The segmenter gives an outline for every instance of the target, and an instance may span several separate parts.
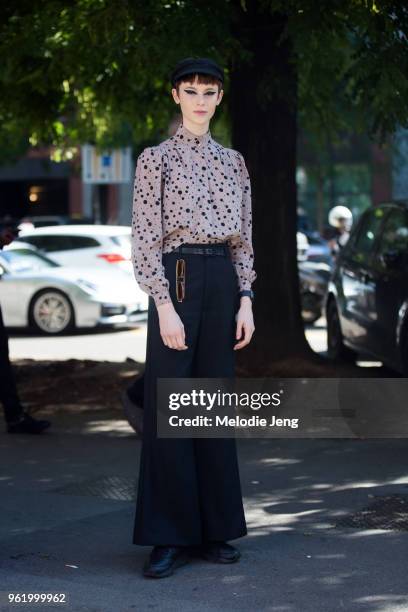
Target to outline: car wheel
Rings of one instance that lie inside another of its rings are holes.
[[[45,333],[54,335],[68,331],[74,327],[74,311],[70,299],[62,292],[55,289],[46,289],[34,296],[30,305],[30,325],[37,330]]]
[[[301,296],[301,311],[303,322],[310,325],[314,324],[321,316],[320,307],[321,309],[321,300],[314,294],[310,292],[304,292]]]
[[[337,307],[334,299],[331,299],[327,308],[327,334],[328,354],[331,359],[336,360],[340,360],[350,362],[355,362],[356,358],[356,353],[351,349],[344,345],[342,332]]]

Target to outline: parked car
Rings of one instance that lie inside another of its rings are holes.
[[[388,366],[408,376],[408,204],[391,202],[369,209],[362,214],[351,232],[349,240],[339,253],[329,285],[325,306],[328,334],[328,352],[331,357],[338,358],[354,359],[358,353],[367,354],[381,361]]]
[[[306,255],[308,261],[319,263],[323,263],[331,266],[333,262],[333,259],[330,248],[326,240],[325,240],[316,232],[305,232],[309,245]]]
[[[307,252],[309,247],[309,243],[307,238],[305,234],[301,232],[298,231],[296,235],[297,245],[297,258],[298,262],[306,260],[307,256]]]
[[[24,218],[33,224],[35,228],[42,227],[60,225],[92,224],[93,220],[90,218],[75,218],[68,215],[30,215]]]
[[[328,264],[321,262],[316,262],[307,260],[298,262],[299,282],[301,301],[301,312],[304,323],[313,324],[322,316],[323,312],[324,301],[326,296],[328,284],[331,274],[331,268]]]
[[[34,245],[59,264],[67,266],[76,266],[99,267],[114,269],[119,268],[133,275],[131,260],[131,229],[127,226],[91,225],[57,225],[21,231],[17,240]]]
[[[137,286],[136,281],[127,274],[116,269],[105,270],[80,266],[74,267],[63,267],[36,251],[32,246],[14,243],[0,251],[0,299],[5,325],[11,327],[29,327],[46,333],[55,335],[76,328],[101,326],[131,326],[145,316],[148,305],[148,295]]]

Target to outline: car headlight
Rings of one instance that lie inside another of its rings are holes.
[[[76,282],[78,286],[86,292],[89,293],[94,293],[98,292],[99,288],[97,285],[89,281],[82,279],[77,279]]]

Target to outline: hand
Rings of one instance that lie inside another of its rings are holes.
[[[185,333],[184,326],[177,312],[176,311],[172,302],[168,302],[157,306],[157,309],[159,317],[160,331],[161,336],[164,343],[167,347],[178,350],[184,350],[189,347],[185,344]]]
[[[243,332],[245,337],[234,346],[234,350],[238,350],[249,344],[255,329],[252,310],[252,299],[248,296],[243,296],[241,299],[241,305],[236,317],[237,326],[236,331],[236,339],[240,339]]]

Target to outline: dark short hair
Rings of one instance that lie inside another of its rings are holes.
[[[215,77],[211,75],[198,73],[194,73],[186,75],[176,80],[174,86],[177,91],[177,95],[179,92],[179,87],[181,83],[190,83],[194,82],[197,76],[198,84],[213,85],[217,85],[220,92],[223,88],[223,84],[220,80]]]

